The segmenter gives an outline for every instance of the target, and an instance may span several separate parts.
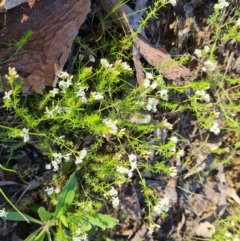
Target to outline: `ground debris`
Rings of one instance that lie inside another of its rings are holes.
[[[7,72],[9,67],[15,67],[17,72],[25,83],[24,91],[27,92],[31,88],[38,93],[42,93],[45,86],[51,86],[55,75],[61,72],[70,52],[72,43],[80,26],[85,20],[86,16],[90,10],[91,0],[85,0],[80,1],[76,0],[59,0],[51,1],[44,0],[40,1],[32,1],[18,6],[2,14],[6,14],[6,25],[2,26],[0,30],[1,41],[0,50],[0,60],[10,59],[7,62],[0,66],[0,73],[4,76]],[[24,33],[28,31],[30,29],[33,33],[31,37],[24,47],[15,55],[16,51],[16,46],[12,45],[9,49],[9,41],[18,40],[22,38]],[[15,32],[11,30],[15,28]]]

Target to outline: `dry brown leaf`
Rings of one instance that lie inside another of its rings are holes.
[[[42,93],[44,87],[52,85],[55,74],[59,74],[68,58],[71,48],[72,43],[80,27],[90,10],[91,0],[55,0],[53,1],[45,0],[33,1],[29,3],[25,3],[7,11],[6,16],[7,21],[5,26],[0,29],[1,43],[7,43],[14,40],[19,40],[27,30],[33,30],[33,35],[21,51],[13,58],[5,64],[0,67],[0,72],[3,76],[8,72],[8,66],[15,67],[19,75],[24,79],[26,87],[24,89],[25,93],[30,88],[39,93]],[[2,44],[0,46],[0,59],[7,60],[16,49],[14,47],[9,49],[6,45]]]
[[[198,236],[206,238],[211,238],[214,233],[215,233],[215,229],[213,225],[206,221],[205,222],[199,223],[197,227],[195,229],[195,234]]]
[[[0,0],[0,8],[1,12],[3,10],[8,10],[17,6],[25,2],[29,2],[34,0]]]
[[[141,210],[137,200],[136,196],[132,196],[130,197],[126,197],[120,198],[120,207],[123,212],[128,215],[131,219],[136,221],[140,219],[141,219]]]

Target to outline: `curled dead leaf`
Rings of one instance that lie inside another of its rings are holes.
[[[13,58],[11,57],[16,51],[16,46],[9,48],[9,46],[5,44],[0,44],[0,60],[10,60],[0,66],[0,73],[4,76],[8,71],[8,66],[15,67],[20,77],[24,80],[26,87],[23,92],[27,92],[30,88],[41,94],[45,86],[49,86],[53,84],[54,75],[59,73],[62,69],[69,55],[73,41],[81,25],[85,20],[87,14],[89,13],[91,1],[89,0],[56,0],[54,1],[43,0],[39,1],[32,1],[28,3],[24,3],[2,14],[6,14],[7,23],[0,29],[1,43],[8,43],[11,41],[22,39],[24,33],[31,29],[33,34],[24,47]]]
[[[205,221],[206,222],[199,223],[195,230],[195,235],[206,238],[212,238],[212,237],[215,232],[215,227],[211,224],[209,222]]]

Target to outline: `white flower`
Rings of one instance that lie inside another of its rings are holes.
[[[12,78],[13,79],[17,79],[19,76],[16,71],[15,67],[9,67],[8,70],[8,75],[5,75],[5,78],[9,80]]]
[[[122,174],[127,174],[129,171],[130,170],[126,168],[121,166],[117,166],[117,167],[116,171]]]
[[[103,122],[109,129],[109,132],[107,133],[114,134],[114,135],[118,132],[118,128],[116,124],[117,124],[117,120],[113,121],[110,119],[104,119]]]
[[[52,88],[54,89],[49,92],[51,93],[54,98],[55,96],[55,95],[59,93],[59,89],[57,88]]]
[[[51,168],[51,164],[46,164],[45,168],[48,170],[52,169]]]
[[[221,9],[222,9],[229,6],[229,3],[227,1],[223,0],[219,0],[217,4],[214,5],[214,8]]]
[[[210,47],[208,46],[204,46],[204,49],[207,54],[210,50]]]
[[[125,133],[126,129],[124,128],[123,128],[118,132],[117,136],[121,138],[122,138]]]
[[[160,203],[162,207],[162,209],[164,212],[168,212],[169,210],[169,201],[171,201],[167,198],[162,198],[164,199],[161,199]]]
[[[201,71],[202,70],[204,72],[208,71],[207,70],[206,67],[202,67]]]
[[[177,2],[176,0],[169,0],[169,3],[173,5],[171,6],[176,6]]]
[[[178,176],[177,175],[177,168],[173,166],[169,168],[171,178],[172,177]]]
[[[135,161],[137,160],[137,156],[135,154],[132,154],[128,155],[128,157],[130,162]]]
[[[122,69],[126,71],[132,71],[132,69],[126,62],[122,62],[121,65]]]
[[[208,59],[205,63],[204,61],[204,65],[206,69],[206,71],[207,71],[211,72],[215,70],[217,66],[217,63],[215,63],[209,60]]]
[[[62,71],[58,76],[60,78],[68,78],[69,76],[70,75],[66,72]]]
[[[112,186],[108,194],[112,197],[116,197],[118,195],[118,191],[113,187]]]
[[[86,96],[85,91],[88,87],[80,87],[76,93],[76,96],[79,97],[80,97],[82,103],[86,103],[87,101],[87,100]]]
[[[60,153],[54,153],[51,155],[55,158],[53,159],[58,163],[56,164],[60,164],[62,160],[62,154]]]
[[[220,133],[220,130],[218,122],[215,121],[211,128],[210,127],[210,132],[212,132],[217,135],[218,134]]]
[[[146,107],[145,108],[149,111],[156,112],[157,110],[157,108],[156,107],[159,102],[156,98],[148,98],[148,102]]]
[[[226,237],[232,237],[232,233],[231,233],[227,231],[225,234]]]
[[[178,142],[178,138],[176,136],[172,136],[170,139],[170,141],[171,141],[176,144]]]
[[[168,101],[168,90],[167,89],[163,89],[159,91],[157,91],[158,95],[159,93],[161,98],[162,99],[166,101]]]
[[[195,49],[194,54],[199,58],[203,57],[202,56],[202,51],[199,49]]]
[[[119,204],[120,202],[118,197],[113,197],[112,204],[113,208],[117,208],[115,207],[119,206]]]
[[[149,79],[153,79],[153,77],[152,73],[148,72],[146,74],[146,78]]]
[[[45,108],[45,113],[47,116],[47,118],[53,118],[54,114],[53,111],[48,109],[48,107]]]
[[[10,99],[12,98],[10,98],[12,94],[12,90],[8,90],[10,91],[6,91],[4,92],[5,94],[3,98],[4,99],[12,100]]]
[[[157,215],[161,215],[163,211],[166,212],[170,211],[169,210],[169,200],[168,198],[164,198],[162,199],[161,199],[153,209],[154,209],[154,211]]]
[[[153,81],[151,85],[150,86],[152,90],[153,88],[153,90],[157,88],[157,86],[158,86],[156,81]]]
[[[9,212],[6,212],[4,208],[1,210],[0,211],[0,217],[5,217],[6,219],[6,217],[8,213]]]
[[[106,69],[108,69],[112,67],[112,64],[109,64],[108,60],[106,59],[101,59],[100,61],[102,66]]]
[[[172,124],[170,124],[165,118],[162,122],[163,127],[164,127],[169,130],[172,130],[172,126],[173,128]]]
[[[84,159],[85,158],[87,154],[87,150],[86,149],[82,149],[84,150],[81,150],[79,158],[80,157],[82,159]]]
[[[94,100],[99,100],[103,99],[103,95],[101,93],[97,92],[91,92],[91,96],[92,96]]]
[[[177,157],[179,158],[184,156],[185,154],[184,150],[179,150],[176,154]]]
[[[155,226],[149,226],[148,228],[148,232],[149,234],[153,234],[153,233]]]
[[[69,153],[68,153],[64,155],[63,158],[65,161],[66,162],[68,162],[70,159],[71,154]]]
[[[55,170],[55,172],[59,170],[59,166],[57,162],[55,161],[52,162],[53,170],[54,172]]]
[[[77,157],[75,161],[76,166],[77,165],[83,162],[83,159],[82,159],[78,157]]]
[[[95,58],[91,53],[89,56],[89,61],[91,62],[95,62]]]
[[[81,151],[78,157],[76,158],[75,163],[76,165],[82,163],[84,158],[85,158],[87,154],[87,150],[85,149],[81,150]]]
[[[236,22],[236,26],[240,26],[240,17]]]
[[[25,142],[29,141],[30,137],[29,139],[29,129],[24,128],[23,127],[21,136],[23,137],[23,141]]]
[[[57,188],[53,191],[57,194],[60,193],[60,189],[58,188]]]
[[[71,78],[69,78],[65,81],[63,81],[63,80],[59,82],[59,87],[61,87],[65,89],[66,88],[70,88],[68,87],[72,85]]]
[[[203,90],[198,90],[194,93],[197,95],[202,97],[206,102],[210,102],[210,95]]]
[[[48,187],[45,189],[44,190],[49,196],[54,192],[54,188],[52,187],[48,188]]]
[[[143,84],[144,87],[147,88],[150,86],[150,80],[148,79],[144,79]]]

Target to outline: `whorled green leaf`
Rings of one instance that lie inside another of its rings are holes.
[[[76,190],[76,186],[77,182],[76,180],[75,173],[73,173],[66,184],[63,188],[58,198],[58,201],[54,217],[57,218],[58,218],[63,214],[64,214],[69,207],[72,203],[75,195]]]

